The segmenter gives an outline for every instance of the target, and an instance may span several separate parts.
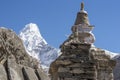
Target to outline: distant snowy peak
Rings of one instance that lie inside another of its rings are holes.
[[[29,23],[31,24],[27,24],[21,32],[20,31],[19,37],[22,39],[26,49],[29,55],[33,56],[38,59],[38,54],[34,54],[34,52],[33,52],[35,48],[36,50],[39,46],[39,48],[45,46],[43,45],[47,45],[47,43],[41,35],[39,29],[37,25],[33,23]]]
[[[47,43],[40,33],[40,31],[37,25],[33,23],[29,23],[31,24],[27,24],[24,29],[20,32],[19,36],[23,41],[25,48],[28,54],[35,58],[39,60],[42,67],[45,68],[49,68],[50,65],[52,61],[54,61],[59,55],[60,50],[55,48],[54,48]]]
[[[24,26],[26,27],[22,30],[25,32],[29,32],[27,31],[31,32],[34,32],[38,34],[40,33],[40,32],[37,25],[33,23],[31,23]]]
[[[32,40],[36,40],[36,41],[40,43],[40,42],[46,44],[47,44],[47,43],[41,35],[40,31],[37,25],[33,23],[28,23],[30,24],[25,25],[24,29],[21,31],[19,36],[24,40],[28,40],[26,41]],[[37,41],[37,40],[38,40],[39,41]]]

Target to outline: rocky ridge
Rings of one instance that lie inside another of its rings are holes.
[[[37,60],[34,58],[28,55],[28,53],[26,52],[21,39],[11,30],[4,28],[0,28],[0,80],[49,80],[49,78],[43,71],[39,66],[38,60]]]

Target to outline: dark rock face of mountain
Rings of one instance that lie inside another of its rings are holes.
[[[116,60],[116,65],[114,69],[114,80],[120,80],[120,55],[115,56],[113,59]]]
[[[27,54],[24,47],[22,42],[20,38],[12,31],[4,28],[0,28],[0,80],[49,80],[49,77],[46,75],[44,73],[41,68],[38,67],[38,61]]]

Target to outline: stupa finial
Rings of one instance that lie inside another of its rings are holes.
[[[81,10],[84,10],[84,2],[82,2],[81,5]]]

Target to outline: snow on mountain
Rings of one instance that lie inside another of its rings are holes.
[[[27,52],[28,52],[28,54],[36,58],[40,61],[41,66],[44,68],[49,68],[50,63],[56,59],[59,55],[59,51],[60,52],[58,49],[54,48],[49,45],[48,44],[45,40],[40,33],[39,29],[37,25],[33,23],[29,23],[31,24],[27,24],[24,29],[20,32],[19,37],[22,39]]]
[[[116,53],[114,53],[107,50],[105,50],[105,52],[108,56],[109,54],[112,59],[120,54]]]

